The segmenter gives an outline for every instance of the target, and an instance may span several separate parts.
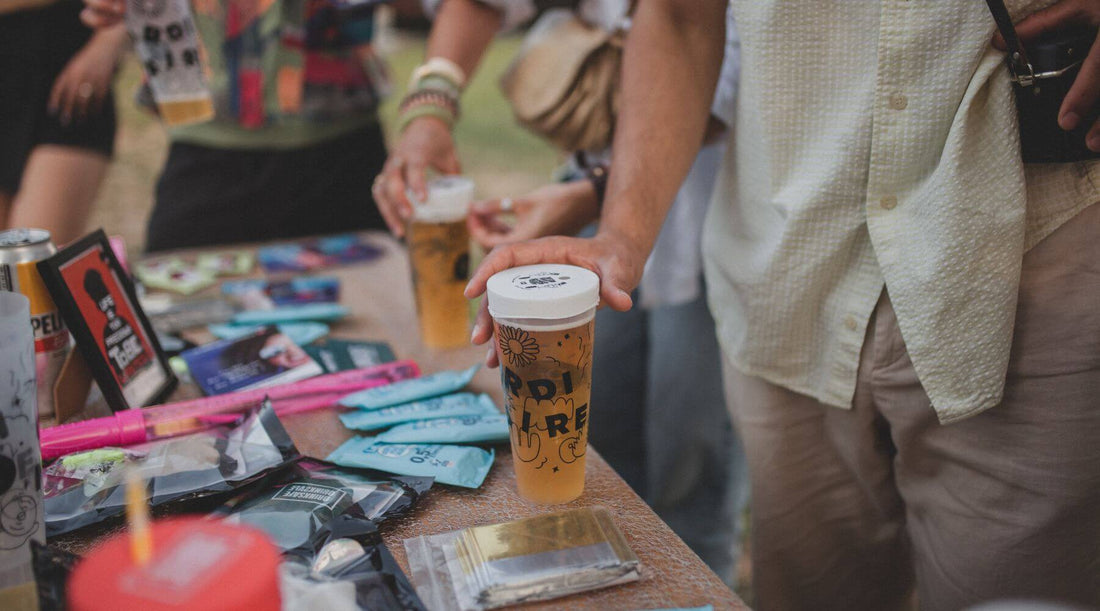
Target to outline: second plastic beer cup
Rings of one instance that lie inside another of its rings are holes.
[[[414,213],[407,230],[407,239],[412,269],[414,289],[422,338],[425,345],[436,348],[464,346],[469,341],[469,305],[463,294],[468,277],[470,236],[466,224],[467,212],[474,193],[474,183],[468,179],[458,176],[448,176],[432,180],[428,186],[428,199],[422,203],[414,203]]]
[[[580,496],[584,487],[591,386],[594,316],[599,297],[599,277],[588,269],[567,265],[546,264],[513,268],[493,275],[487,285],[488,309],[494,320],[496,349],[500,364],[518,489],[521,496],[534,502],[552,504],[568,502]]]
[[[126,25],[142,64],[162,121],[169,127],[210,120],[215,114],[211,94],[206,81],[199,38],[188,0],[137,0],[127,3]]]

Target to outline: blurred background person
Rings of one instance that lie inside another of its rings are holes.
[[[739,517],[747,502],[747,475],[741,448],[725,407],[720,354],[703,286],[700,241],[703,220],[724,147],[715,143],[704,148],[679,193],[646,271],[638,297],[642,306],[628,312],[598,311],[595,338],[590,441],[611,465],[726,583],[733,585],[740,546]],[[449,89],[444,82],[439,108],[423,114],[405,112],[399,119],[401,133],[375,195],[392,230],[400,235],[411,210],[405,189],[421,190],[427,170],[453,174],[459,167],[451,132],[462,84],[497,28],[509,28],[529,18],[545,5],[528,0],[427,0],[426,9],[437,14],[428,47],[428,61],[414,73],[404,108],[416,108],[421,99],[430,105],[439,82],[455,76]],[[469,220],[471,234],[484,248],[554,234],[571,235],[598,218],[611,151],[573,151],[562,183],[544,186],[523,197],[476,203]],[[733,114],[739,63],[739,45],[731,19],[722,87],[716,97],[712,134],[715,141]],[[629,3],[622,0],[584,0],[573,9],[587,25],[611,32],[627,26]],[[517,222],[503,223],[499,215],[513,213]]]
[[[385,227],[371,200],[370,186],[386,158],[385,140],[377,118],[378,105],[389,89],[387,71],[372,47],[377,2],[341,3],[328,0],[286,0],[275,3],[258,0],[203,0],[190,3],[203,46],[215,109],[214,120],[169,128],[170,149],[155,189],[155,204],[147,226],[146,250],[153,251],[215,244],[266,240]],[[120,22],[126,5],[109,0],[87,0],[84,21],[99,28]]]
[[[94,31],[80,22],[81,0],[1,0],[0,5],[0,228],[33,227],[49,230],[56,244],[64,244],[82,236],[93,204],[113,154],[116,123],[111,85],[118,61],[129,43],[124,29],[117,26]]]

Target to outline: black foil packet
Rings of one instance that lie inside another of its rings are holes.
[[[272,486],[266,486],[228,503],[216,513],[226,516],[227,521],[246,524],[263,530],[282,551],[308,558],[318,553],[330,536],[327,525],[339,516],[377,523],[385,519],[406,513],[432,485],[432,478],[393,475],[371,470],[348,468],[309,458],[300,461]]]
[[[33,568],[37,585],[39,601],[39,610],[44,611],[63,611],[66,607],[66,585],[70,574],[81,557],[51,545],[44,545],[32,540],[31,545],[33,560]]]
[[[151,506],[155,508],[223,495],[239,494],[242,488],[296,462],[301,456],[269,403],[265,402],[264,406],[245,413],[236,422],[192,434],[124,448],[105,448],[62,457],[44,470],[45,518],[48,538],[124,515],[126,505],[124,470],[135,467],[146,482]]]
[[[407,578],[386,546],[373,522],[348,514],[335,517],[323,527],[317,539],[321,544],[317,552],[312,554],[302,550],[288,553],[282,569],[284,609],[301,609],[347,607],[353,602],[360,609],[375,611],[384,610],[425,611],[425,607]],[[353,590],[346,587],[349,583]]]

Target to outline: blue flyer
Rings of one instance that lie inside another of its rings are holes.
[[[242,390],[246,390],[293,382],[321,374],[323,370],[303,349],[273,327],[263,327],[240,338],[221,340],[183,352],[180,356],[186,362],[192,378],[208,396]]]

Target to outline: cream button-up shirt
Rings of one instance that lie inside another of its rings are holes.
[[[1020,160],[1013,92],[1002,54],[990,45],[995,26],[985,3],[978,0],[915,0],[853,1],[735,0],[732,4],[742,42],[742,69],[737,120],[706,224],[703,247],[710,302],[725,353],[740,370],[839,407],[851,406],[865,330],[884,286],[896,310],[901,332],[920,380],[941,422],[956,421],[996,405],[1003,396],[1023,253],[1081,210],[1100,200],[1100,163],[1025,165]],[[1016,21],[1051,1],[1008,1]]]

